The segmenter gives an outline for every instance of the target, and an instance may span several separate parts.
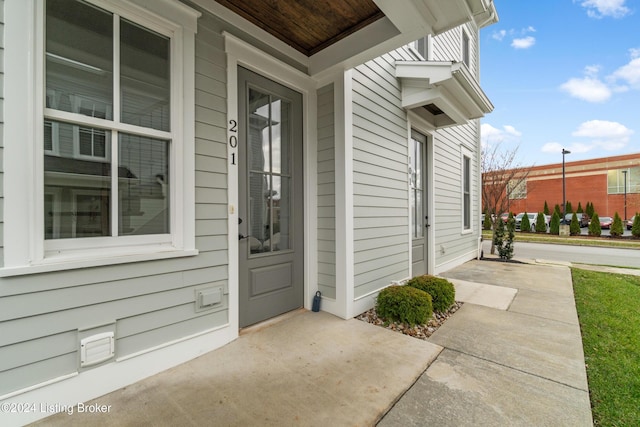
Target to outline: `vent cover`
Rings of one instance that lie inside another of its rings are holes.
[[[81,340],[80,345],[81,360],[80,366],[85,367],[94,365],[100,363],[113,357],[115,353],[115,347],[114,332],[105,332],[88,337]]]

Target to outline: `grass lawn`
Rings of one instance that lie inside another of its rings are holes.
[[[606,247],[614,247],[623,248],[640,249],[640,239],[619,239],[604,237],[598,238],[594,238],[587,236],[580,236],[562,237],[546,234],[527,233],[516,232],[514,242],[523,242],[538,243],[555,244]],[[492,231],[482,230],[483,239],[491,241],[492,237]]]
[[[640,426],[640,277],[587,271],[573,268],[572,273],[575,297],[582,335],[593,416],[595,426]]]

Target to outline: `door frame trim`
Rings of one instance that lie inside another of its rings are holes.
[[[435,239],[436,225],[434,194],[435,190],[434,183],[435,178],[434,167],[434,158],[435,130],[432,125],[422,119],[416,114],[409,110],[408,115],[408,141],[411,137],[412,128],[427,137],[427,142],[425,147],[426,163],[425,165],[426,171],[425,179],[427,180],[425,188],[427,195],[426,201],[427,205],[426,212],[429,218],[430,227],[426,234],[427,256],[427,263],[426,267],[427,273],[431,275],[435,274]],[[412,266],[412,239],[411,222],[409,217],[408,234],[409,262],[409,266]],[[410,183],[408,183],[408,198],[410,195]],[[408,143],[407,154],[409,156],[409,145]]]
[[[317,250],[317,165],[312,154],[317,152],[317,108],[316,81],[306,74],[252,46],[227,32],[223,32],[227,64],[226,72],[227,78],[227,123],[226,136],[228,141],[238,134],[232,132],[229,125],[231,119],[238,122],[238,67],[242,66],[280,84],[296,91],[302,95],[303,121],[303,202],[304,206],[303,231],[303,266],[304,270],[303,301],[305,309],[311,309],[310,297],[317,289],[317,267],[313,261]],[[231,164],[232,155],[238,156],[238,150],[227,144],[228,231],[228,258],[229,326],[235,331],[239,330],[239,257],[238,228],[239,185],[238,167]]]

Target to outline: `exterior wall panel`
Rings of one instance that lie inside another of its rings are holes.
[[[200,252],[199,256],[55,272],[42,274],[0,278],[0,395],[8,393],[78,371],[79,350],[78,331],[96,328],[101,325],[112,325],[116,333],[116,357],[122,357],[159,346],[171,341],[221,326],[228,322],[228,255],[226,121],[226,64],[222,38],[215,19],[204,15],[199,22],[199,30],[196,36],[196,89],[195,158],[196,244]],[[196,289],[220,286],[224,289],[223,301],[212,310],[195,311]]]

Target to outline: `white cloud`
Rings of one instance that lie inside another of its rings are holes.
[[[593,120],[582,123],[571,135],[575,137],[582,137],[591,139],[591,144],[608,151],[614,151],[625,147],[628,143],[634,131],[619,123],[615,122],[600,120]]]
[[[535,44],[536,39],[535,38],[531,36],[526,36],[528,37],[513,39],[511,46],[516,49],[527,49],[531,47]]]
[[[571,78],[560,86],[561,89],[567,92],[572,96],[589,102],[600,102],[607,101],[611,96],[612,92],[610,88],[596,77],[591,77],[587,76],[583,78]]]
[[[492,34],[492,38],[498,40],[498,41],[502,41],[507,34],[507,31],[505,30],[499,30],[501,31],[497,31]]]
[[[484,147],[505,142],[507,143],[512,142],[519,142],[519,139],[522,135],[522,133],[515,129],[515,127],[508,125],[503,126],[503,130],[486,123],[481,124],[481,145]]]
[[[594,148],[594,146],[581,143],[573,143],[564,145],[556,142],[550,142],[542,145],[541,151],[547,153],[552,153],[561,154],[563,149],[567,149],[572,153],[584,153],[589,151]]]
[[[589,17],[599,19],[605,17],[621,18],[629,14],[632,11],[624,5],[626,0],[584,0],[579,4],[585,8]]]
[[[635,89],[640,89],[640,57],[636,57],[627,64],[619,68],[613,73],[609,77],[614,83],[620,80],[626,85],[630,86]],[[632,52],[632,59],[635,53],[636,52]]]

